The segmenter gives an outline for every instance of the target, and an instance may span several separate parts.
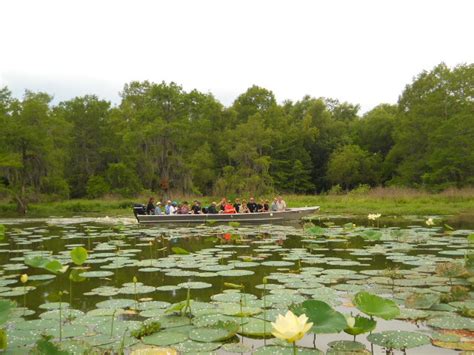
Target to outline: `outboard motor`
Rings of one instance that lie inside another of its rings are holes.
[[[145,215],[146,213],[146,206],[144,204],[140,204],[136,203],[134,204],[133,205],[133,212],[136,219],[137,217],[137,215]]]

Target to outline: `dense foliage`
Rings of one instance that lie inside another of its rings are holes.
[[[210,94],[196,91],[187,92],[174,83],[130,82],[121,93],[121,103],[115,107],[91,94],[53,105],[51,95],[27,91],[21,100],[14,98],[6,87],[0,90],[0,174],[3,193],[13,197],[22,211],[26,208],[27,196],[54,196],[58,198],[99,197],[109,192],[129,196],[142,191],[154,191],[161,195],[188,194],[266,193],[272,191],[307,193],[335,190],[348,190],[361,185],[398,185],[441,189],[452,186],[461,187],[474,184],[474,65],[459,65],[452,69],[441,63],[432,70],[422,72],[403,90],[397,105],[382,104],[359,117],[359,106],[331,99],[306,97],[299,101],[278,104],[273,93],[265,88],[254,86],[238,97],[230,107],[225,107]]]

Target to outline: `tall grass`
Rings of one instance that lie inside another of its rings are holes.
[[[474,188],[449,189],[436,194],[421,190],[399,187],[379,187],[364,191],[355,191],[338,195],[283,195],[289,207],[299,207],[320,205],[322,213],[335,214],[356,214],[381,213],[387,215],[401,215],[416,214],[423,215],[438,214],[442,215],[453,214],[474,214]],[[135,202],[145,203],[148,199],[148,194],[133,199],[131,198],[126,199],[109,196],[103,199],[88,200],[84,199],[77,199],[54,202],[32,203],[29,207],[28,216],[35,217],[62,216],[66,217],[75,216],[132,216],[131,205]],[[221,197],[213,196],[189,196],[173,196],[173,200],[190,202],[196,199],[200,200],[205,207],[213,201],[219,201]],[[16,207],[13,203],[0,202],[0,217],[17,217]],[[264,199],[272,200],[274,196],[255,196],[257,200]],[[246,199],[250,196],[239,196]]]

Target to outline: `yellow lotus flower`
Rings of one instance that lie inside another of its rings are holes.
[[[288,311],[284,317],[280,313],[275,323],[271,323],[273,328],[272,333],[275,337],[279,339],[284,340],[290,343],[293,343],[303,338],[306,333],[310,330],[313,324],[307,322],[308,318],[304,314],[298,317],[291,311]]]
[[[134,275],[132,280],[134,284],[135,282],[135,285],[138,281],[137,277],[135,276]]]
[[[428,218],[425,223],[426,223],[426,225],[430,226],[434,225],[434,223],[433,218]]]
[[[28,280],[28,275],[26,274],[22,274],[20,278],[21,283],[26,283]]]

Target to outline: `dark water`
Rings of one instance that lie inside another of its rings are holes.
[[[260,227],[226,230],[219,227],[198,229],[188,228],[149,227],[132,224],[107,224],[92,220],[86,222],[71,220],[64,221],[60,220],[28,221],[7,220],[7,235],[1,247],[0,260],[3,269],[2,280],[18,280],[22,272],[29,275],[48,274],[47,271],[29,267],[22,269],[24,254],[33,251],[51,251],[54,257],[82,244],[92,254],[109,253],[119,256],[124,253],[134,260],[149,260],[151,267],[153,259],[158,262],[171,253],[172,247],[180,247],[192,253],[220,245],[249,246],[242,248],[224,248],[234,253],[219,261],[224,265],[243,256],[257,257],[255,242],[271,240],[270,244],[291,250],[309,246],[303,241],[308,238],[302,235],[303,226],[298,225],[285,228]],[[55,279],[47,281],[32,281],[27,284],[37,287],[26,295],[26,307],[37,312],[24,319],[36,319],[43,310],[38,308],[42,303],[59,301],[59,291],[68,291],[62,297],[62,301],[70,302],[72,308],[86,312],[95,308],[97,302],[115,298],[133,298],[133,295],[118,295],[110,297],[85,294],[100,286],[113,286],[119,288],[125,283],[130,283],[135,275],[142,284],[150,286],[174,285],[189,281],[211,282],[212,288],[191,290],[193,300],[208,302],[211,296],[225,290],[225,282],[243,284],[246,292],[261,296],[263,292],[253,287],[262,283],[262,279],[280,268],[262,265],[248,269],[254,271],[254,275],[237,277],[169,277],[163,271],[147,272],[139,271],[147,265],[125,267],[112,270],[113,275],[103,278],[91,278],[79,283],[71,283],[68,278],[69,273],[59,274]],[[360,237],[344,238],[321,239],[318,244],[311,245],[312,253],[323,258],[339,258],[346,261],[360,261],[360,255],[353,255],[353,251],[370,248],[381,243],[377,241],[367,241]],[[376,270],[391,268],[408,269],[413,267],[392,261],[382,253],[370,255],[370,261],[350,266],[331,265],[325,262],[315,265],[325,269]],[[425,228],[424,219],[408,218],[382,219],[371,226],[380,230],[397,229],[412,231]],[[348,216],[318,217],[312,222],[327,229],[336,228],[350,222],[360,226],[368,226],[367,220]],[[451,217],[444,220],[438,219],[435,229],[439,230],[439,238],[447,229],[446,224],[455,231],[474,229],[474,219],[464,217]],[[185,299],[187,290],[180,289],[172,292],[156,292],[139,295],[138,297],[174,303]],[[395,320],[390,322],[380,321],[377,330],[391,329],[422,330],[427,328],[409,323]],[[327,342],[337,339],[352,339],[346,334],[318,336],[318,348],[325,350]],[[407,255],[435,255],[440,251],[435,248],[425,248],[418,244]],[[410,350],[410,353],[449,353],[452,351],[429,346]],[[99,244],[117,240],[123,244],[112,250],[96,250]],[[87,263],[88,271],[100,270],[107,262]],[[275,253],[266,257],[265,261],[282,260],[282,253]],[[23,295],[9,298],[22,305],[25,299]],[[312,338],[306,337],[300,344],[312,346]],[[354,310],[342,305],[337,308],[347,314]],[[261,341],[247,339],[250,344],[259,346]],[[450,255],[452,259],[463,260],[463,255]],[[22,285],[18,282],[5,287],[14,287]]]

